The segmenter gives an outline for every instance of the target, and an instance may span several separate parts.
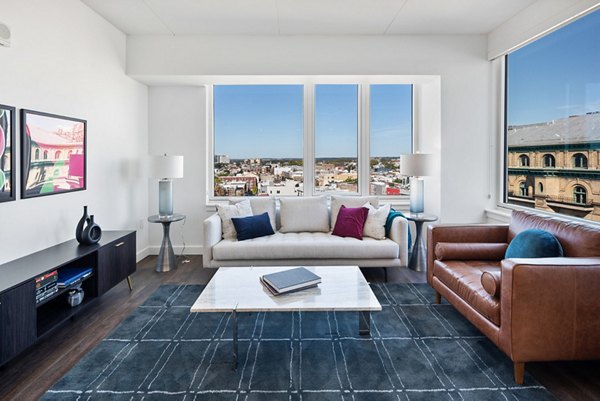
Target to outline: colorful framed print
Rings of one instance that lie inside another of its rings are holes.
[[[15,153],[14,149],[15,137],[15,108],[10,106],[0,105],[0,202],[3,202],[15,200]]]
[[[21,113],[21,163],[22,167],[21,178],[21,198],[29,198],[83,190],[86,190],[86,154],[87,122],[84,120],[23,109]]]

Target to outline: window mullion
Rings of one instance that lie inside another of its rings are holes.
[[[304,85],[304,127],[303,178],[303,182],[304,196],[311,196],[314,191],[315,163],[315,107],[315,85],[311,83]]]
[[[363,83],[359,85],[358,124],[359,129],[358,136],[358,163],[359,193],[364,196],[369,195],[370,179],[370,91],[369,84]]]

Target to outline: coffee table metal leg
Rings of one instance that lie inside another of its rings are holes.
[[[232,313],[232,340],[233,338],[232,345],[232,368],[234,371],[237,370],[238,348],[238,333],[237,314],[235,310],[233,310]]]
[[[371,322],[370,311],[360,311],[359,314],[359,335],[370,335],[370,328]]]

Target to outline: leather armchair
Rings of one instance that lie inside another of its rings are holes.
[[[541,361],[600,359],[600,302],[596,301],[600,289],[600,228],[591,224],[579,223],[556,217],[550,217],[520,211],[514,212],[510,225],[442,225],[430,226],[428,234],[428,264],[427,279],[436,291],[436,303],[443,297],[497,345],[514,362],[515,382],[523,384],[525,362]],[[491,248],[482,244],[508,244],[517,233],[528,228],[539,228],[553,233],[559,240],[565,252],[565,257],[530,259],[488,259],[490,253],[481,250]],[[500,290],[496,296],[486,293],[480,281],[484,271],[500,273]],[[436,256],[436,246],[444,243],[463,244],[453,248],[452,257],[464,257],[461,261]]]

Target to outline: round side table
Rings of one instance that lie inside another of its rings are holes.
[[[183,220],[187,217],[182,214],[174,214],[170,216],[163,216],[155,215],[148,217],[148,221],[152,223],[162,223],[163,229],[163,237],[161,246],[157,260],[156,267],[156,272],[167,272],[176,268],[176,259],[170,238],[170,227],[171,223]]]
[[[415,239],[415,243],[411,252],[408,266],[409,268],[418,272],[426,271],[426,250],[422,233],[423,223],[437,221],[438,217],[432,214],[418,213],[405,213],[406,219],[414,222],[416,235]]]

